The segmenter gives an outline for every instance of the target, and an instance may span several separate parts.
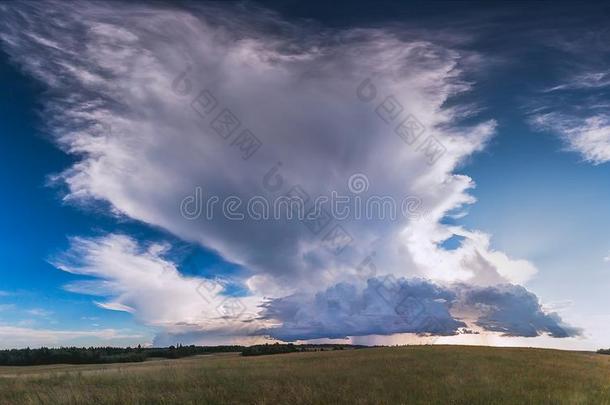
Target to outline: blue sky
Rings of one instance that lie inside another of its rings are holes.
[[[347,9],[322,3],[192,3],[118,6],[84,2],[74,11],[56,1],[43,6],[17,2],[0,7],[0,148],[2,204],[0,211],[0,347],[81,344],[127,345],[146,344],[254,342],[274,340],[347,339],[357,343],[441,342],[596,349],[610,342],[607,288],[610,257],[610,195],[609,32],[604,24],[609,9],[592,4],[559,3],[551,13],[543,6],[430,3],[354,3]],[[339,251],[323,247],[326,239],[291,221],[235,221],[225,216],[186,218],[180,206],[197,187],[220,196],[273,196],[264,179],[278,160],[284,187],[297,184],[312,195],[346,191],[345,181],[357,174],[366,180],[366,192],[400,198],[416,196],[422,213],[393,221],[332,220],[348,231],[351,241]],[[432,136],[447,149],[437,162],[427,163],[416,147],[404,144],[378,115],[378,106],[390,94],[425,127],[424,137]],[[215,134],[212,119],[195,111],[203,89],[215,100],[214,115],[226,107],[239,120],[240,129],[226,137]],[[238,142],[244,128],[256,135],[263,145],[247,158]],[[374,102],[356,98],[357,85],[367,76],[377,91]],[[362,263],[374,263],[375,273],[366,277],[358,272]],[[379,292],[384,286],[399,293],[389,299]]]
[[[134,330],[133,335],[146,333],[146,328],[133,323],[132,318],[123,313],[101,310],[85,297],[66,292],[60,286],[70,280],[70,276],[56,269],[48,263],[49,256],[67,245],[66,235],[85,233],[89,234],[100,228],[117,226],[116,222],[104,215],[87,212],[67,206],[61,202],[61,195],[56,188],[48,187],[48,175],[68,166],[74,160],[54,147],[42,128],[44,124],[39,115],[40,104],[37,100],[43,92],[42,87],[23,75],[12,65],[8,63],[7,55],[3,54],[1,67],[3,94],[12,96],[2,98],[2,155],[3,169],[1,178],[3,207],[1,216],[3,235],[1,254],[3,264],[2,279],[2,305],[11,306],[2,311],[2,323],[44,329],[67,329],[84,330],[113,328]]]

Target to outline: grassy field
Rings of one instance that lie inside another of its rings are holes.
[[[235,354],[210,355],[174,360],[149,361],[144,363],[71,366],[64,365],[21,367],[0,367],[0,404],[78,404],[82,403],[117,404],[199,404],[203,403],[298,404],[346,403],[357,404],[610,404],[610,356],[590,353],[535,349],[452,346],[412,346],[358,350],[302,353],[254,357],[242,357]]]

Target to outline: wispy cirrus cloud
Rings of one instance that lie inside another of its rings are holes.
[[[562,90],[592,89],[598,89],[610,86],[610,71],[594,71],[592,72],[587,72],[579,74],[573,77],[566,83],[558,85],[546,90],[546,92],[552,92]]]
[[[536,129],[558,133],[565,143],[567,150],[580,153],[584,159],[586,161],[596,165],[610,161],[610,116],[602,114],[585,117],[572,116],[556,112],[549,112],[547,113],[534,115],[531,121]]]
[[[562,139],[568,151],[579,153],[586,162],[597,165],[610,161],[610,115],[607,110],[610,105],[607,101],[610,94],[610,72],[608,71],[606,59],[610,54],[607,44],[609,31],[605,25],[587,27],[585,32],[576,32],[580,35],[574,36],[574,32],[552,31],[541,31],[539,40],[552,49],[559,51],[564,57],[557,57],[556,69],[561,72],[556,82],[533,97],[529,119],[534,129],[554,133]]]
[[[34,308],[24,311],[29,315],[30,315],[38,317],[47,317],[52,316],[54,312],[53,311],[40,308]]]

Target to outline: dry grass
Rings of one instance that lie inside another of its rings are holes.
[[[0,368],[0,400],[2,404],[35,404],[42,403],[65,404],[97,403],[104,404],[193,404],[197,403],[308,404],[346,403],[353,404],[516,404],[610,404],[610,356],[587,353],[536,349],[447,346],[413,346],[408,347],[326,352],[301,353],[255,357],[243,357],[236,355],[216,355],[166,361],[154,361],[136,364],[71,366],[10,367]]]

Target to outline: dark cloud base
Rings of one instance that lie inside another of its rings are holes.
[[[467,324],[451,315],[450,310],[456,308],[463,312],[476,313],[478,317],[474,323],[486,331],[501,332],[505,336],[535,337],[544,334],[559,338],[576,336],[581,333],[578,329],[565,325],[557,313],[544,313],[537,297],[522,286],[507,284],[485,287],[480,287],[458,284],[448,287],[443,287],[426,280],[401,278],[397,280],[390,276],[385,278],[371,278],[363,290],[349,283],[341,283],[313,296],[300,294],[269,301],[263,307],[263,319],[281,321],[281,326],[260,331],[276,339],[287,341],[321,338],[341,338],[374,334],[389,335],[396,333],[411,333],[442,336],[456,334]]]
[[[476,307],[484,313],[477,319],[476,324],[488,331],[501,332],[506,336],[515,336],[534,337],[546,332],[553,337],[561,338],[580,335],[579,329],[565,325],[557,313],[547,313],[543,311],[536,295],[528,291],[522,286],[508,284],[491,287],[477,288],[466,291],[465,300],[466,305]]]

